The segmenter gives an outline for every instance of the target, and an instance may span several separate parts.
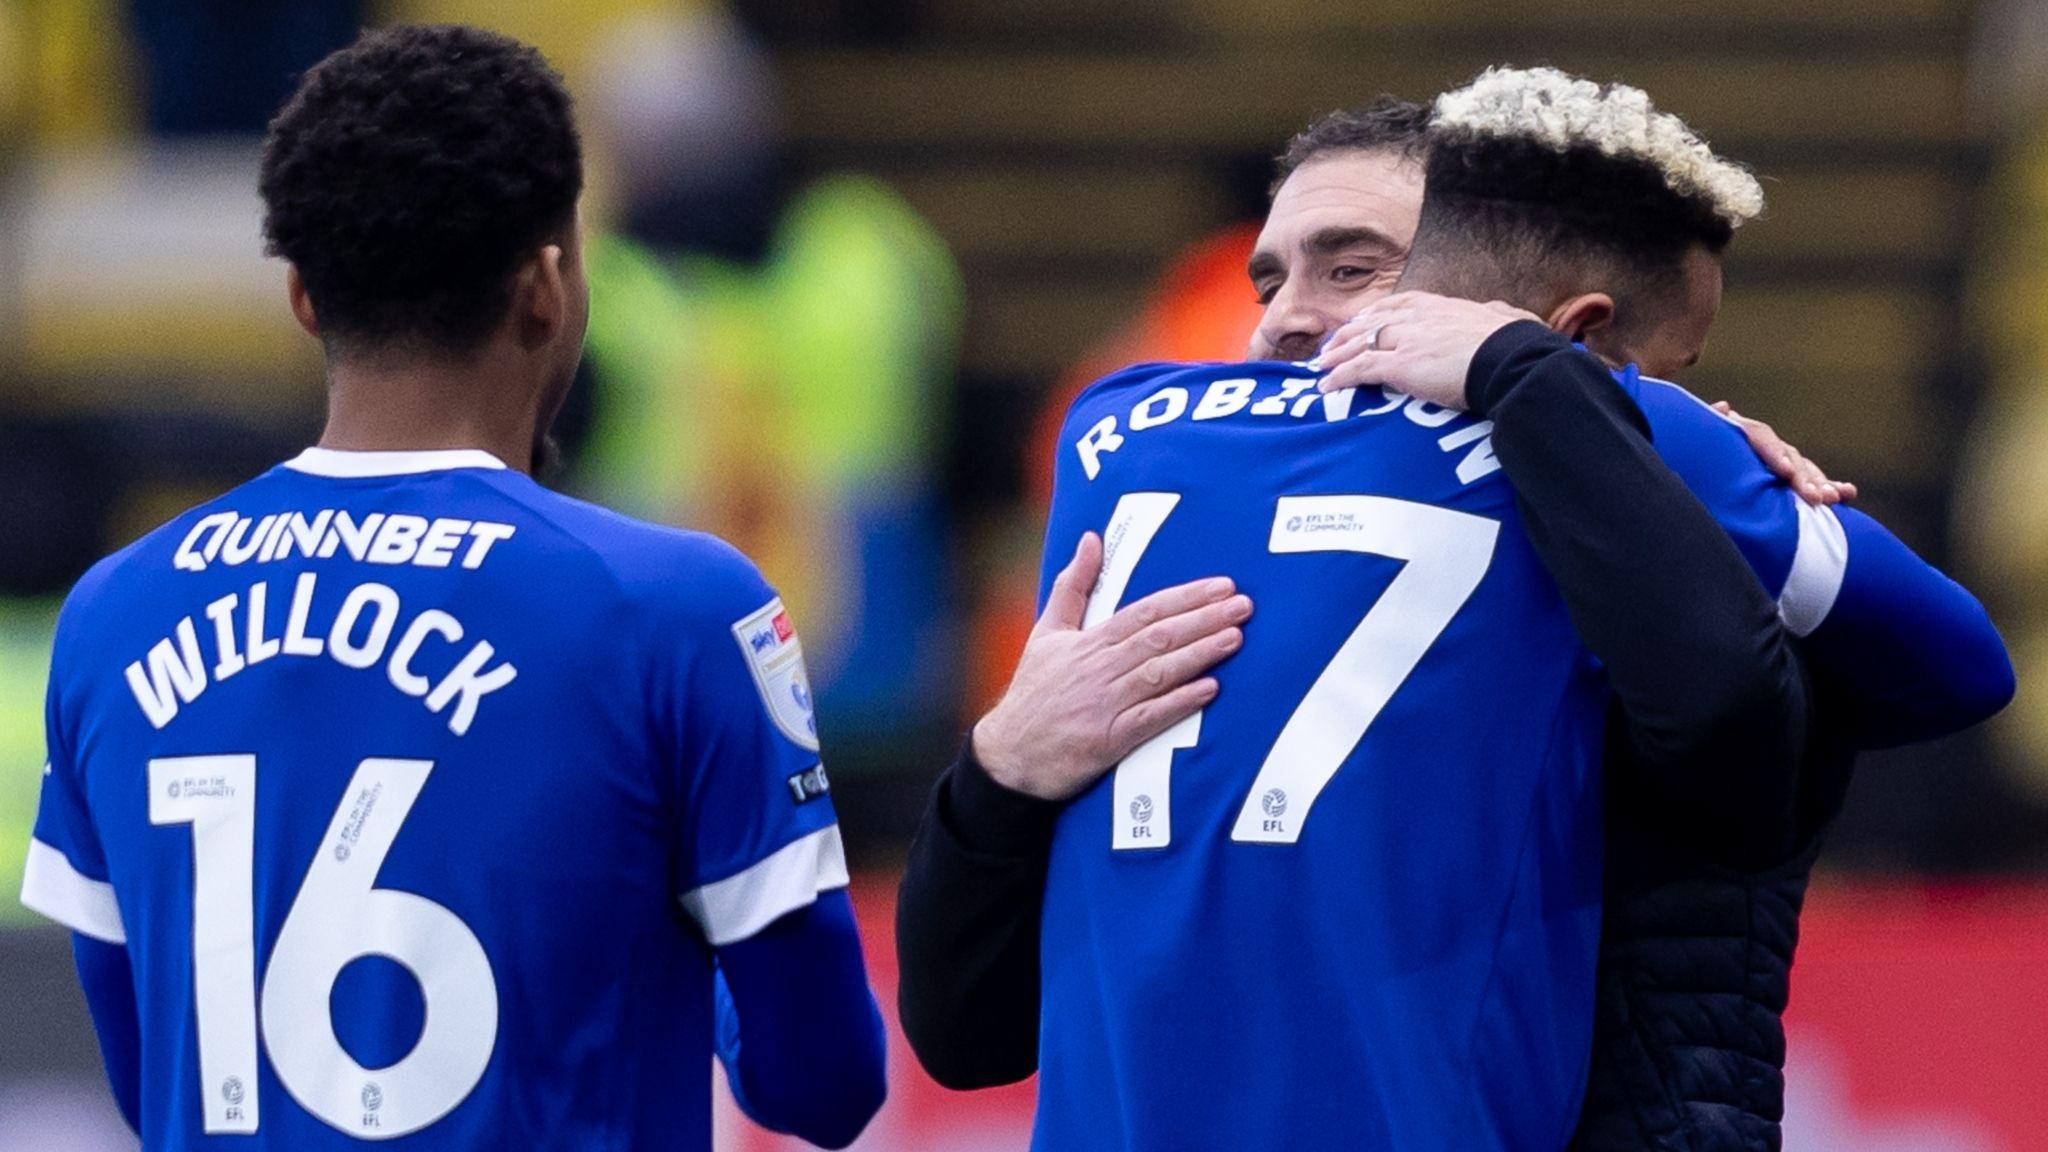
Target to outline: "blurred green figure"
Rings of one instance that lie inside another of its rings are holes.
[[[942,241],[895,192],[869,177],[833,174],[803,182],[781,169],[772,129],[772,89],[754,49],[727,20],[700,14],[629,22],[607,51],[585,108],[616,162],[622,212],[615,230],[593,234],[586,259],[595,304],[588,345],[596,376],[594,419],[577,478],[598,499],[636,515],[718,533],[757,559],[805,628],[824,717],[854,739],[882,737],[935,716],[931,701],[946,697],[952,651],[938,652],[945,584],[936,480],[962,313],[960,277]]]
[[[0,888],[10,893],[20,891],[25,854],[36,811],[45,753],[42,704],[57,605],[55,601],[0,600]],[[43,922],[13,900],[0,900],[0,927]]]

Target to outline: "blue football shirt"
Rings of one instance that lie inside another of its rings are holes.
[[[482,452],[338,453],[314,449],[166,526],[97,566],[76,587],[59,620],[48,701],[48,764],[22,899],[77,932],[127,946],[141,1025],[142,1135],[148,1148],[337,1149],[404,1136],[416,1148],[708,1147],[715,952],[848,880],[820,760],[800,642],[779,599],[743,555],[707,536],[650,526],[550,492]]]
[[[1240,652],[1217,672],[1222,692],[1208,708],[1139,749],[1062,814],[1056,832],[1045,903],[1038,1150],[1562,1148],[1575,1121],[1590,1042],[1603,844],[1600,766],[1608,688],[1526,540],[1481,419],[1372,388],[1323,396],[1299,364],[1141,365],[1100,382],[1078,398],[1062,431],[1046,555],[1047,584],[1087,529],[1104,533],[1106,560],[1087,620],[1185,579],[1227,573],[1258,605]],[[1671,385],[1620,378],[1653,420],[1659,444],[1743,549],[1797,632],[1825,618],[1844,572],[1839,526],[1769,479],[1732,426]]]

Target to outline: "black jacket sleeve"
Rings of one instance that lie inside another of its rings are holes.
[[[1469,407],[1494,421],[1493,449],[1516,495],[1527,536],[1562,594],[1579,635],[1607,669],[1632,755],[1612,758],[1617,768],[1648,773],[1647,786],[1716,831],[1706,848],[1725,864],[1750,867],[1780,859],[1797,840],[1798,771],[1809,715],[1805,678],[1774,604],[1729,537],[1652,448],[1647,420],[1600,361],[1534,321],[1504,327],[1481,346],[1466,377]]]
[[[905,1034],[924,1069],[939,1083],[954,1090],[988,1087],[1027,1079],[1037,1068],[1040,977],[1040,919],[1054,823],[1065,805],[1028,796],[1001,786],[974,760],[970,740],[936,784],[913,842],[898,900],[896,927],[899,969],[898,1007]]]

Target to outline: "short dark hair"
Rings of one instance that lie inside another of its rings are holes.
[[[1272,196],[1301,165],[1317,157],[1340,152],[1389,151],[1412,157],[1419,156],[1426,143],[1431,114],[1430,106],[1383,94],[1364,106],[1325,113],[1291,138],[1275,163],[1275,175],[1267,193]]]
[[[271,123],[260,168],[267,250],[297,268],[331,349],[415,343],[446,351],[471,351],[501,323],[511,302],[513,273],[543,242],[571,228],[583,181],[581,145],[563,81],[536,49],[503,36],[463,25],[396,26],[369,32],[307,71],[291,100]]]
[[[1432,131],[1426,160],[1423,205],[1410,259],[1411,276],[1429,289],[1478,298],[1501,298],[1527,307],[1542,292],[1579,288],[1589,267],[1611,275],[1620,324],[1629,325],[1644,311],[1634,305],[1638,295],[1661,302],[1682,285],[1683,257],[1696,245],[1718,255],[1729,245],[1735,228],[1707,196],[1676,191],[1653,161],[1625,154],[1610,154],[1591,142],[1558,147],[1545,141],[1440,127]]]

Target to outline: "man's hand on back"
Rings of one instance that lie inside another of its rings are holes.
[[[998,784],[1041,799],[1066,800],[1082,792],[1140,744],[1208,704],[1217,695],[1217,681],[1203,674],[1242,646],[1241,626],[1251,615],[1251,604],[1226,577],[1197,581],[1161,591],[1124,607],[1092,629],[1081,628],[1089,598],[1101,572],[1102,546],[1099,536],[1088,532],[1056,581],[1003,698],[976,724],[971,738],[974,757]]]
[[[1483,303],[1422,292],[1401,292],[1378,301],[1338,330],[1314,364],[1327,372],[1318,385],[1325,393],[1365,385],[1382,385],[1440,407],[1466,409],[1465,378],[1477,349],[1496,331],[1516,321],[1538,319],[1532,314],[1501,302]]]

